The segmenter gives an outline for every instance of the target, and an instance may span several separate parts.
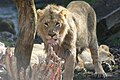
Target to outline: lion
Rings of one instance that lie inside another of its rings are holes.
[[[89,48],[91,52],[94,66],[95,70],[95,73],[96,77],[107,77],[107,75],[103,69],[103,68],[98,58],[99,57],[98,52],[98,44],[96,34],[96,16],[95,12],[91,6],[87,3],[83,1],[71,1],[66,8],[61,6],[54,5],[50,5],[46,6],[43,10],[38,9],[37,12],[37,32],[38,34],[42,39],[45,45],[45,50],[47,53],[47,50],[50,44],[52,44],[53,48],[53,49],[57,55],[65,60],[64,71],[63,76],[63,80],[73,80],[74,74],[75,65],[76,61],[76,56],[79,55],[75,53],[81,53],[85,48]]]
[[[91,55],[90,49],[88,48],[86,48],[82,53],[77,56],[79,61],[76,65],[76,68],[74,68],[78,71],[85,70],[85,69],[89,70],[94,71],[94,67],[92,62],[93,62]],[[99,59],[102,65],[103,63],[107,66],[106,67],[103,69],[107,71],[112,71],[112,66],[110,66],[115,64],[115,62],[114,57],[112,53],[110,53],[109,48],[107,45],[100,45],[98,49],[99,53]],[[106,68],[107,67],[109,68],[106,70],[107,69]]]

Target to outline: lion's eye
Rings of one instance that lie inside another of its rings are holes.
[[[56,22],[55,26],[58,27],[60,27],[60,23],[58,22]]]
[[[48,27],[48,23],[47,22],[43,24],[45,25],[43,26]]]

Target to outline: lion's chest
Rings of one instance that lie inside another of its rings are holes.
[[[65,59],[68,55],[69,52],[68,51],[64,46],[59,46],[55,45],[57,46],[53,46],[53,50],[55,51],[56,55],[60,57],[61,58]]]

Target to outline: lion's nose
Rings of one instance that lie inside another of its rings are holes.
[[[53,37],[57,34],[54,33],[48,33],[49,36]]]

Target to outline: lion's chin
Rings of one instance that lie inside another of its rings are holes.
[[[51,39],[47,39],[47,43],[51,45],[57,45],[58,43],[58,39],[50,38]]]

